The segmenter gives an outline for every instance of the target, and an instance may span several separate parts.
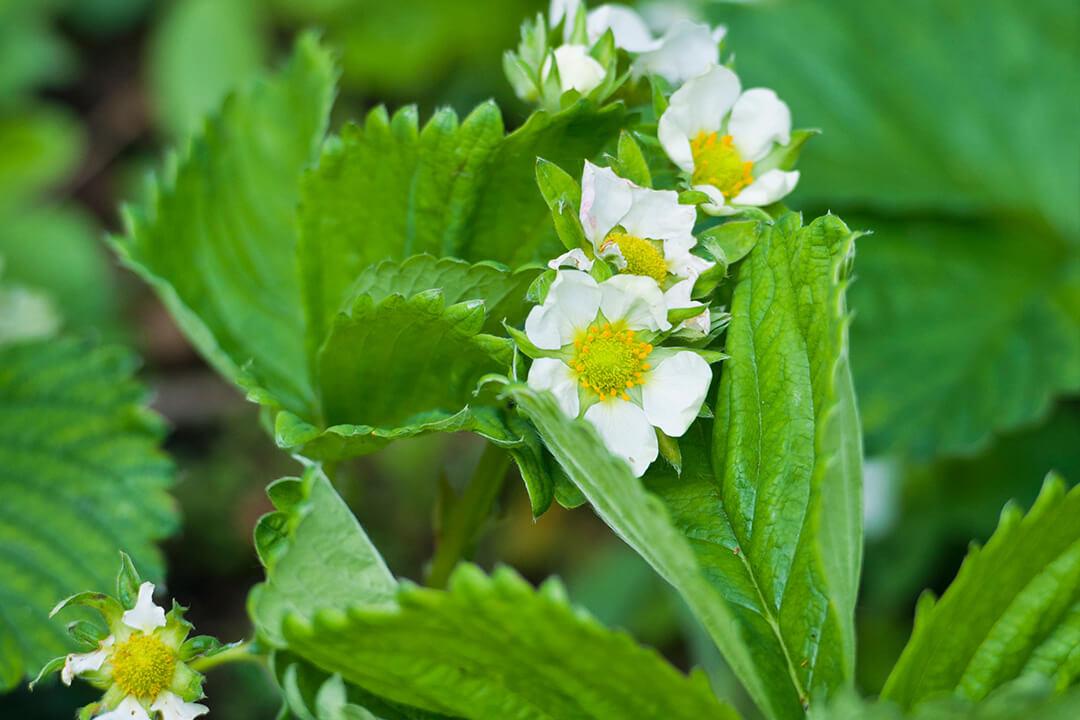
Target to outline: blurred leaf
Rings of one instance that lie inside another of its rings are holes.
[[[598,110],[583,102],[555,115],[537,111],[520,129],[504,137],[500,110],[491,102],[476,108],[461,124],[451,109],[440,110],[420,131],[415,108],[403,108],[390,119],[381,107],[369,113],[365,126],[350,124],[343,129],[341,142],[328,144],[317,171],[305,176],[300,214],[301,236],[299,253],[311,337],[317,342],[326,334],[320,318],[340,308],[348,288],[365,267],[389,259],[400,260],[417,253],[459,257],[471,262],[496,261],[515,267],[557,254],[559,244],[533,174],[538,155],[580,169],[583,159],[596,154],[614,135],[625,114],[619,105]]]
[[[587,614],[568,605],[562,584],[552,579],[536,591],[510,568],[499,568],[490,578],[473,565],[458,565],[445,592],[405,584],[398,592],[395,606],[320,610],[312,621],[290,615],[284,627],[293,650],[350,681],[391,698],[423,708],[479,720],[490,718],[664,718],[738,718],[735,712],[715,699],[703,675],[685,678],[654,651],[641,648],[628,636],[608,631]]]
[[[158,580],[162,573],[162,558],[152,543],[172,532],[177,522],[175,505],[165,491],[172,481],[172,464],[157,448],[163,429],[160,419],[143,406],[145,390],[130,379],[136,362],[127,352],[67,339],[0,347],[0,539],[0,593],[6,598],[0,610],[0,689],[9,689],[26,676],[32,676],[49,658],[75,650],[61,623],[47,616],[57,602],[79,591],[113,587],[119,550],[130,553],[144,572]]]
[[[852,305],[858,310],[853,329],[853,360],[868,445],[873,453],[905,452],[921,458],[979,450],[989,442],[991,433],[1017,428],[1044,416],[1056,395],[1080,390],[1080,306],[1072,299],[1080,295],[1080,250],[1026,241],[1032,231],[1024,224],[1013,227],[922,222],[885,225],[861,245],[857,280],[852,289]]]
[[[75,61],[69,48],[57,35],[50,26],[52,22],[52,3],[44,1],[30,2],[23,0],[0,0],[0,107],[19,104],[40,85],[65,79],[75,67]]]
[[[301,169],[313,158],[324,134],[334,88],[334,72],[329,55],[310,34],[299,39],[292,61],[279,73],[229,98],[220,113],[209,120],[203,133],[194,138],[177,171],[159,180],[155,202],[147,209],[126,208],[127,236],[111,238],[123,261],[155,288],[182,329],[208,361],[226,377],[241,385],[258,384],[270,394],[259,399],[305,413],[315,406],[304,345],[304,324],[295,264],[295,213]]]
[[[0,157],[0,213],[7,206],[12,206],[61,181],[77,167],[83,149],[82,133],[75,119],[65,111],[50,105],[22,109],[18,112],[0,115],[0,145],[4,150]]]
[[[118,305],[112,271],[106,251],[98,239],[99,230],[91,219],[73,207],[42,206],[21,208],[18,212],[0,213],[0,255],[4,260],[4,276],[10,280],[44,291],[54,300],[64,326],[81,335],[112,328],[117,320]]]
[[[1034,0],[1020,4],[1009,0],[924,0],[883,6],[854,0],[820,3],[813,0],[790,0],[757,7],[723,6],[722,18],[748,87],[760,82],[775,89],[790,106],[798,124],[826,128],[801,159],[803,179],[798,191],[803,203],[872,207],[892,212],[936,210],[980,214],[1019,215],[1050,224],[1058,233],[1080,241],[1080,138],[1074,130],[1080,123],[1080,106],[1071,101],[1080,85],[1080,64],[1076,60],[1076,39],[1080,31],[1080,5],[1070,0]]]
[[[238,87],[260,69],[265,55],[261,10],[258,0],[186,0],[171,4],[157,24],[149,42],[150,54],[148,61],[156,118],[174,137],[181,138],[198,129],[202,117],[217,109],[226,93]]]
[[[130,30],[138,21],[142,19],[152,5],[156,4],[157,0],[66,0],[65,5],[66,19],[82,30],[98,36],[110,36]]]
[[[1011,504],[1003,510],[997,531],[984,548],[973,547],[956,577],[939,602],[927,593],[920,600],[911,639],[886,684],[881,696],[908,708],[929,697],[948,691],[977,701],[1011,679],[1034,674],[1050,676],[1058,690],[1068,687],[1080,674],[1075,648],[1080,638],[1080,526],[1075,521],[1080,512],[1080,490],[1066,491],[1065,482],[1051,474],[1030,512],[1025,516],[1019,507]]]

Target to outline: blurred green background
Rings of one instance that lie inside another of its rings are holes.
[[[729,26],[727,45],[746,84],[773,86],[790,105],[796,126],[824,129],[803,151],[801,184],[788,204],[812,215],[832,211],[873,234],[861,240],[849,299],[853,314],[851,354],[866,437],[867,550],[860,618],[860,686],[875,694],[908,635],[915,598],[924,587],[941,591],[954,574],[969,542],[988,538],[1007,499],[1030,503],[1048,469],[1080,482],[1080,5],[1073,0],[912,0],[907,3],[791,0],[786,2],[647,4],[647,17],[661,24],[682,13]],[[443,103],[463,112],[488,96],[497,99],[511,127],[527,114],[501,75],[501,53],[516,43],[519,21],[546,6],[527,0],[174,0],[0,0],[0,283],[42,295],[69,331],[134,346],[145,359],[143,377],[155,389],[155,406],[172,424],[167,448],[177,460],[183,527],[166,545],[169,593],[188,606],[198,629],[230,641],[248,633],[244,596],[262,574],[249,542],[254,520],[269,508],[263,489],[268,480],[297,471],[256,426],[256,411],[200,361],[149,290],[116,266],[101,238],[119,229],[118,205],[141,198],[145,179],[233,86],[278,60],[299,28],[317,25],[340,53],[343,77],[334,126],[376,104],[419,103],[422,117]],[[668,590],[587,511],[554,509],[534,524],[521,485],[509,482],[477,559],[510,563],[534,581],[556,572],[567,580],[574,600],[660,649],[678,665],[705,664],[723,694],[740,699],[723,666]],[[431,550],[440,476],[460,488],[482,448],[471,437],[446,436],[400,443],[343,469],[341,489],[396,573],[419,580]],[[253,666],[214,671],[208,684],[212,718],[272,718],[278,702],[270,680]],[[66,718],[93,693],[49,687],[0,696],[3,717]]]

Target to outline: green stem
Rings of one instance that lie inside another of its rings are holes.
[[[490,443],[485,449],[470,481],[462,496],[456,501],[446,519],[439,535],[437,549],[427,574],[427,584],[432,587],[445,588],[452,570],[472,546],[481,527],[489,515],[492,507],[503,485],[511,460],[510,455],[503,449]]]
[[[186,663],[190,668],[199,672],[203,672],[223,664],[242,661],[253,662],[261,664],[265,662],[265,655],[254,649],[253,642],[249,640],[212,655],[196,658]]]

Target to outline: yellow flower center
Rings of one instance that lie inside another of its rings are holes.
[[[716,132],[707,133],[701,131],[695,139],[691,140],[691,150],[694,163],[693,184],[709,184],[718,188],[726,198],[732,198],[754,181],[750,174],[754,163],[749,161],[744,162],[733,144],[732,135],[725,135],[718,139]]]
[[[626,263],[625,273],[651,277],[661,284],[665,281],[668,271],[667,263],[662,253],[653,242],[618,231],[612,231],[605,240],[604,245],[616,244],[619,248],[623,258]]]
[[[636,341],[634,331],[615,327],[607,323],[600,327],[593,325],[575,341],[576,354],[570,365],[577,373],[578,379],[582,386],[598,394],[602,400],[619,395],[624,400],[630,400],[626,390],[645,383],[643,376],[650,366],[645,360],[653,349],[651,344]]]
[[[113,666],[113,677],[116,684],[125,694],[140,698],[154,698],[169,686],[173,677],[176,661],[175,654],[154,635],[136,634],[129,639],[116,647],[111,659]]]

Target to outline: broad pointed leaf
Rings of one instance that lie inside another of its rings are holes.
[[[49,612],[59,601],[80,591],[114,587],[119,551],[129,552],[145,575],[160,579],[163,561],[153,542],[169,534],[177,525],[175,502],[165,493],[172,480],[172,464],[157,446],[164,430],[160,419],[144,407],[145,389],[132,380],[135,359],[126,352],[69,339],[0,346],[0,520],[0,690],[11,688],[26,676],[33,676],[48,659],[77,649],[59,622],[49,619]],[[79,615],[65,610],[63,620],[74,620]]]

